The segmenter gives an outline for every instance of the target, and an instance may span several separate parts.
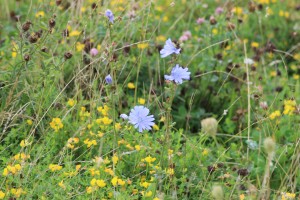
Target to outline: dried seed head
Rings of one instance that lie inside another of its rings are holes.
[[[39,38],[37,34],[35,33],[31,34],[28,38],[29,42],[32,43],[36,43],[37,42]]]
[[[73,56],[71,52],[67,52],[64,54],[64,58],[67,60],[71,58],[73,57],[71,56]]]
[[[217,22],[217,20],[213,17],[215,16],[211,16],[210,19],[210,23],[211,25],[215,25]]]
[[[30,55],[29,54],[26,54],[24,55],[24,59],[27,63],[30,59]]]
[[[202,120],[201,123],[203,133],[207,134],[213,137],[216,136],[218,125],[218,123],[216,119],[211,117],[212,118],[207,118]]]
[[[62,36],[65,37],[69,37],[69,31],[70,30],[66,29],[64,31],[63,29]]]
[[[25,22],[22,26],[22,30],[25,32],[29,30],[31,25],[33,24],[29,21]]]
[[[46,48],[45,46],[41,48],[41,50],[42,52],[46,52],[47,50],[47,46]]]
[[[274,140],[270,137],[266,138],[265,137],[264,144],[264,148],[266,153],[269,154],[273,154],[275,152],[276,144]]]
[[[48,23],[50,28],[52,28],[50,29],[54,28],[56,23],[54,19],[52,18],[51,18]]]
[[[212,188],[212,195],[215,200],[220,200],[224,199],[224,195],[222,186],[218,185],[214,185]]]
[[[56,0],[56,5],[59,6],[62,2],[62,0]]]

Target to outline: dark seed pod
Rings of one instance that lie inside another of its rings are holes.
[[[212,15],[210,18],[210,23],[211,25],[215,25],[217,22],[217,21]]]
[[[35,33],[31,34],[28,38],[29,42],[32,43],[36,43],[37,42],[39,38],[36,34],[37,33]]]
[[[275,88],[275,89],[276,92],[280,92],[284,89],[280,86],[279,86]]]
[[[66,29],[64,31],[63,29],[62,36],[65,37],[69,37],[69,31],[70,30]]]
[[[29,30],[31,25],[33,24],[29,21],[25,22],[22,26],[22,30],[25,32]]]
[[[217,169],[213,166],[208,166],[207,169],[209,173],[212,173]]]
[[[255,12],[256,8],[256,5],[252,2],[251,1],[248,5],[248,8],[250,12]]]
[[[43,34],[43,30],[42,29],[40,30],[36,32],[35,31],[35,35],[39,38],[41,38],[42,34]]]
[[[97,4],[96,3],[92,3],[91,7],[93,8],[91,9],[96,9],[97,8]]]
[[[67,52],[64,54],[64,58],[67,60],[71,58],[73,57],[71,56],[73,56],[71,52]]]
[[[231,31],[235,29],[235,24],[234,24],[230,22],[228,22],[227,27],[228,31]]]
[[[24,55],[24,59],[27,63],[30,59],[30,55],[26,54]]]
[[[50,28],[52,28],[50,29],[54,28],[56,23],[54,19],[52,18],[51,18],[48,23]]]
[[[59,6],[62,2],[62,0],[56,0],[56,5]]]
[[[42,53],[43,52],[47,52],[48,48],[47,50],[47,46],[46,48],[45,46],[41,48]]]
[[[240,169],[237,171],[238,175],[243,176],[247,176],[249,173],[247,169]]]

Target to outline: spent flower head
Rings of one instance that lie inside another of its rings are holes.
[[[171,72],[171,75],[166,75],[164,76],[166,80],[173,81],[177,84],[181,84],[183,81],[184,80],[189,80],[190,78],[190,71],[189,73],[188,68],[184,68],[180,67],[177,63],[175,67],[174,66]]]

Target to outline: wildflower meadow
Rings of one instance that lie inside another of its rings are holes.
[[[300,2],[296,0],[67,0],[0,0],[0,199],[10,200],[25,199],[140,200],[280,200],[300,199]]]

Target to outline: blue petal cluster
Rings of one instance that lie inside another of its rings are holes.
[[[135,126],[134,127],[138,129],[139,132],[143,132],[143,130],[151,130],[151,128],[154,124],[154,119],[153,115],[149,115],[148,117],[149,111],[149,109],[143,106],[135,106],[131,111],[128,118],[129,118],[129,123],[130,123]]]
[[[166,80],[173,81],[177,84],[181,84],[183,81],[184,80],[189,80],[190,78],[190,71],[189,73],[188,68],[184,68],[180,67],[177,63],[175,67],[174,66],[171,72],[171,75],[166,75],[164,76]]]
[[[115,22],[114,21],[114,16],[112,11],[108,9],[107,9],[105,13],[106,17],[108,18],[111,23]]]
[[[106,83],[108,84],[112,84],[113,81],[111,75],[110,74],[106,76],[105,79]]]
[[[178,50],[172,42],[170,38],[169,38],[166,42],[163,49],[160,51],[161,57],[162,58],[164,58],[174,53],[177,54],[179,54],[181,49],[179,48]]]

